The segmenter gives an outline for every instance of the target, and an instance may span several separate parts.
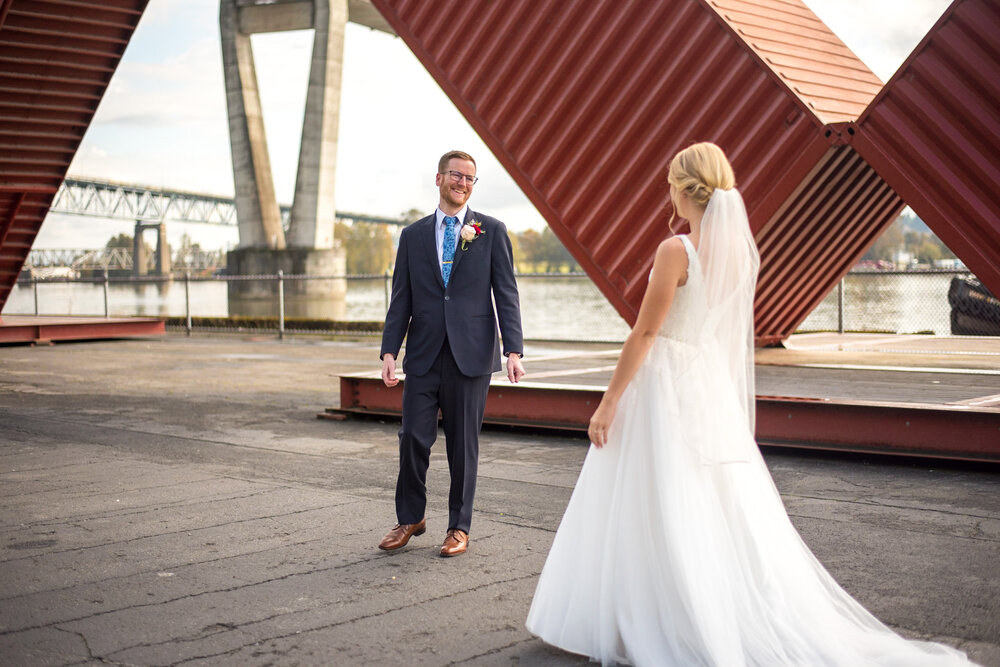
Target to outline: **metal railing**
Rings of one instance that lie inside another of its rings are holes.
[[[187,274],[172,278],[116,276],[105,271],[88,278],[21,279],[8,301],[5,314],[38,314],[166,317],[182,321],[187,332],[200,327],[238,328],[250,318],[258,318],[257,328],[276,330],[279,337],[285,336],[291,322],[298,331],[333,331],[336,326],[317,326],[321,322],[374,323],[367,330],[375,332],[389,305],[391,275],[302,276],[284,274],[241,276]],[[965,271],[883,271],[849,273],[801,324],[799,332],[819,331],[951,334],[953,314],[949,299],[953,279],[971,276]],[[622,342],[630,328],[585,274],[522,274],[518,276],[525,338],[542,341]],[[347,291],[342,303],[301,295],[294,283],[313,280],[344,281]],[[247,304],[230,295],[229,282],[258,281],[270,296]],[[212,318],[213,325],[198,324]]]
[[[877,332],[901,334],[918,333],[940,335],[973,332],[962,330],[954,321],[963,309],[960,303],[953,307],[955,284],[975,279],[968,271],[942,270],[917,270],[913,271],[853,271],[846,275],[799,327],[799,331]],[[998,306],[996,311],[985,307],[982,311],[984,325],[988,330],[991,322],[1000,334],[1000,302],[993,300]]]

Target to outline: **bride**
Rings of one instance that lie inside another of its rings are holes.
[[[609,386],[589,424],[591,446],[541,575],[525,625],[546,642],[605,664],[624,663],[657,667],[834,667],[905,667],[971,665],[962,652],[939,644],[906,640],[878,621],[834,581],[794,530],[753,438],[754,388],[752,309],[759,257],[728,159],[717,145],[700,142],[677,154],[669,167],[670,198],[676,213],[689,222],[690,234],[671,237],[659,245],[637,321],[625,343]]]

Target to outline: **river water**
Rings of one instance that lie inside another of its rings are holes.
[[[948,291],[952,273],[852,273],[845,278],[845,330],[902,333],[931,332],[937,334],[950,334]],[[629,328],[590,280],[584,276],[519,276],[524,336],[529,339],[616,342],[624,340]],[[111,282],[108,289],[108,308],[110,316],[186,316],[184,280],[155,283]],[[104,288],[102,284],[50,282],[37,284],[38,312],[43,315],[104,315]],[[387,285],[384,279],[350,279],[348,285],[344,319],[355,321],[382,321],[387,305]],[[218,280],[193,281],[188,285],[191,316],[226,317],[231,315],[226,283]],[[800,326],[800,331],[837,330],[837,292],[835,288]],[[5,315],[35,313],[35,292],[31,285],[15,286],[3,311]],[[295,304],[289,302],[287,312],[293,312]]]

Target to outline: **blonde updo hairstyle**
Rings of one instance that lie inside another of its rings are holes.
[[[729,190],[735,186],[735,177],[731,166],[723,150],[713,142],[699,142],[681,151],[673,158],[668,171],[668,182],[679,192],[685,192],[694,204],[704,209],[707,205],[715,189]],[[669,224],[671,231],[675,231],[673,224],[676,217],[676,206],[672,206],[673,210]]]

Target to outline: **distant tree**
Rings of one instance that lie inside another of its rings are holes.
[[[579,265],[555,235],[550,228],[546,227],[541,232],[531,229],[512,235],[512,243],[516,243],[517,251],[514,258],[520,272],[564,272],[581,270]]]
[[[512,248],[512,254],[515,266],[515,268],[520,260],[519,236],[515,233],[508,233]]]
[[[903,227],[899,220],[892,223],[886,230],[872,245],[861,259],[877,261],[880,260],[892,261],[898,250],[904,247],[904,242]]]
[[[393,238],[388,225],[358,222],[351,224],[336,222],[335,227],[335,237],[341,240],[346,253],[346,269],[348,274],[380,274],[391,267],[394,255]]]
[[[904,228],[903,237],[905,247],[909,250],[915,249],[921,245],[926,235],[918,231]]]
[[[185,249],[200,250],[200,244],[193,241],[189,234],[183,233],[181,239],[181,243],[180,248]]]
[[[124,248],[131,250],[133,246],[133,236],[126,233],[121,233],[110,238],[105,245],[105,249]]]
[[[560,272],[578,270],[579,266],[569,252],[548,226],[541,233],[538,253],[540,261],[545,262],[547,270],[551,272]]]
[[[408,224],[416,221],[424,217],[425,213],[418,209],[412,208],[407,211],[401,214],[401,218]]]
[[[198,261],[202,254],[202,250],[199,243],[194,242],[188,233],[184,233],[181,238],[180,246],[176,254],[172,255],[174,268],[186,267]]]
[[[105,244],[105,248],[109,250],[118,248],[128,250],[130,253],[133,249],[133,236],[126,233],[121,233],[110,238]],[[150,244],[143,238],[142,242],[147,257],[152,257],[155,247]]]
[[[931,264],[935,261],[942,259],[943,254],[941,244],[934,239],[929,238],[930,235],[925,235],[925,237],[916,250],[916,255],[920,263]]]
[[[525,272],[533,272],[538,270],[537,266],[540,246],[541,242],[541,235],[537,230],[529,229],[516,235],[519,251],[519,256],[515,256],[515,260],[521,265],[521,270]]]
[[[893,260],[900,251],[905,251],[916,257],[918,262],[927,264],[939,259],[956,257],[951,250],[918,218],[912,215],[903,215],[896,219],[886,230],[880,238],[875,241],[862,258],[866,260]]]

